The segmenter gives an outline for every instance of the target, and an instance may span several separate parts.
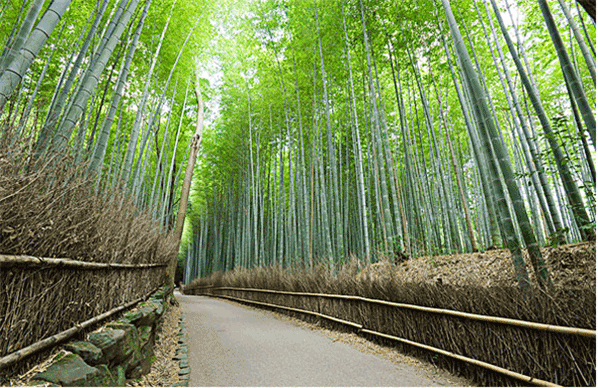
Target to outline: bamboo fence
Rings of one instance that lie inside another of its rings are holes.
[[[185,288],[185,292],[203,289],[240,291],[265,293],[287,295],[351,300],[383,305],[405,309],[409,309],[438,314],[442,314],[486,322],[490,322],[499,324],[516,326],[556,333],[566,334],[592,338],[596,338],[596,330],[553,325],[507,318],[468,313],[454,310],[434,308],[409,304],[399,303],[376,299],[367,298],[359,296],[332,294],[284,291],[234,287],[216,287],[205,286],[201,287]]]
[[[148,264],[87,262],[61,258],[44,258],[28,256],[0,255],[0,334],[0,384],[6,378],[34,363],[41,357],[40,350],[81,331],[93,323],[136,303],[165,283],[167,276],[167,265],[158,263]],[[13,368],[5,367],[13,364]]]
[[[331,316],[306,310],[293,308],[269,303],[259,302],[247,299],[239,298],[223,295],[219,295],[207,294],[209,295],[223,298],[239,302],[247,303],[267,307],[274,308],[316,316],[356,328],[358,332],[364,333],[404,343],[417,347],[465,362],[482,367],[524,382],[528,384],[532,384],[537,386],[552,387],[561,387],[561,385],[555,384],[544,380],[538,379],[497,366],[492,364],[449,352],[439,348],[426,345],[421,343],[363,328],[363,325],[333,317]]]
[[[146,299],[151,295],[158,290],[159,286],[146,295],[133,301],[124,304],[111,310],[85,321],[57,334],[37,342],[17,351],[1,358],[0,359],[0,370],[22,360],[27,357],[43,350],[53,345],[57,344],[70,338],[84,329],[101,321],[108,318],[113,315],[129,308]]]
[[[0,254],[0,268],[4,268],[20,266],[32,267],[37,266],[57,267],[83,269],[108,269],[112,268],[117,269],[145,269],[152,268],[167,267],[167,264],[131,264],[109,263],[103,263],[87,262],[61,258],[44,258],[29,256],[24,256],[4,255]]]

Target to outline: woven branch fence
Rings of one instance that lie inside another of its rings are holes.
[[[502,316],[492,316],[476,313],[377,299],[373,296],[389,298],[380,290],[358,290],[367,296],[313,292],[307,292],[303,283],[299,291],[238,287],[190,286],[183,288],[184,293],[189,294],[216,296],[273,309],[282,310],[308,321],[328,322],[333,325],[348,326],[365,336],[397,347],[407,352],[427,358],[445,368],[485,385],[595,386],[596,366],[595,341],[596,337],[595,320],[592,329],[534,322]],[[489,308],[480,304],[492,305],[494,311],[508,308],[518,310],[520,314],[533,316],[513,299],[511,305],[495,306],[502,298],[485,295],[483,291],[465,293],[459,289],[449,290],[445,287],[441,290],[451,294],[451,305],[459,305],[455,299],[466,298],[481,311]],[[410,286],[427,298],[439,300],[447,297],[434,295],[435,287]],[[570,314],[561,310],[560,314]]]
[[[214,295],[212,291],[245,291],[249,292],[295,296],[316,297],[323,298],[351,300],[383,305],[400,308],[416,310],[465,318],[487,322],[491,322],[508,325],[524,327],[556,333],[569,334],[592,338],[596,339],[596,330],[559,326],[499,317],[488,316],[477,314],[466,313],[452,310],[433,308],[409,304],[400,303],[349,295],[327,294],[303,292],[294,292],[271,290],[247,288],[203,286],[205,287],[195,287],[185,288],[185,292],[193,293],[198,290],[207,290],[209,295]],[[275,306],[284,308],[287,306]],[[215,296],[221,296],[216,294]]]
[[[167,274],[167,264],[113,264],[95,263],[64,259],[51,259],[20,256],[0,255],[0,358],[23,349],[31,345],[77,326],[86,321],[146,296],[165,282]],[[35,357],[31,357],[6,370],[0,370],[0,379],[35,362]]]
[[[1,358],[0,359],[0,370],[1,370],[22,360],[27,357],[68,339],[79,333],[83,330],[116,314],[132,307],[138,303],[146,299],[159,288],[153,290],[145,296],[124,304],[76,325],[66,330],[37,342],[15,352]]]

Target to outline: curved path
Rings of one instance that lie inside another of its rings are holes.
[[[191,372],[189,386],[369,386],[440,386],[452,384],[445,379],[429,377],[415,367],[405,364],[396,365],[377,356],[363,353],[344,343],[335,342],[320,333],[296,326],[291,323],[243,306],[218,299],[196,296],[187,296],[178,294],[177,298],[182,305],[188,334],[188,353]]]

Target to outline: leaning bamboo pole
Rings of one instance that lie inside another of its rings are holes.
[[[493,371],[525,382],[532,385],[548,387],[560,387],[560,385],[525,375],[485,362],[463,356],[434,347],[417,342],[371,330],[363,328],[363,325],[329,316],[327,315],[310,311],[268,303],[254,301],[252,300],[223,295],[206,294],[210,296],[219,297],[235,301],[291,311],[317,316],[351,326],[357,329],[357,333],[363,333],[377,336],[401,342],[465,362],[488,369]],[[309,296],[329,296],[329,294],[312,294]],[[232,290],[233,288],[227,287],[216,288],[217,289],[227,289]],[[307,294],[305,293],[291,293],[294,294]]]
[[[464,312],[453,310],[428,307],[416,305],[380,300],[357,296],[333,294],[326,294],[302,292],[281,291],[249,288],[223,287],[216,287],[211,290],[225,290],[255,292],[299,296],[320,297],[351,300],[377,304],[406,309],[416,310],[431,313],[448,315],[480,321],[515,326],[544,331],[585,337],[596,338],[596,331],[588,329],[553,325],[501,317],[497,317]],[[199,287],[195,288],[186,288],[183,292],[188,292],[193,290],[208,287]]]
[[[50,337],[44,339],[19,350],[1,358],[0,359],[0,370],[1,370],[21,360],[46,348],[63,341],[73,336],[89,326],[99,322],[144,300],[157,291],[161,287],[157,287],[145,296],[115,308],[81,323],[77,324],[73,327]]]
[[[166,267],[168,264],[130,264],[108,263],[104,263],[86,262],[68,259],[58,258],[45,258],[29,256],[4,255],[0,254],[0,268],[19,266],[50,266],[66,268],[89,269],[142,269],[162,267]]]

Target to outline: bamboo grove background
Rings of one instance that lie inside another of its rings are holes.
[[[541,286],[551,286],[538,246],[595,239],[595,23],[575,1],[453,1],[449,2],[343,1],[288,1],[258,1],[241,7],[236,13],[220,9],[221,22],[214,40],[212,70],[221,74],[210,81],[219,87],[219,109],[211,112],[211,131],[206,133],[196,178],[193,225],[187,236],[184,282],[219,271],[272,265],[312,267],[322,261],[332,269],[354,254],[365,264],[387,257],[400,261],[410,256],[475,251],[498,247],[510,248],[521,287],[536,279]],[[524,266],[521,248],[528,248],[534,270],[531,279]]]
[[[210,3],[140,0],[96,1],[76,0],[24,1],[4,1],[0,7],[0,42],[3,48],[0,58],[0,144],[1,154],[16,174],[33,176],[38,171],[55,170],[60,161],[80,170],[76,175],[85,178],[85,187],[92,187],[91,194],[102,204],[117,199],[122,207],[130,203],[141,212],[149,214],[164,232],[173,227],[182,172],[197,110],[191,89],[195,62],[201,54],[202,41],[209,35]],[[3,241],[9,230],[17,229],[13,225],[2,229]],[[58,179],[54,179],[56,187],[66,183]],[[31,252],[14,252],[23,255]]]

